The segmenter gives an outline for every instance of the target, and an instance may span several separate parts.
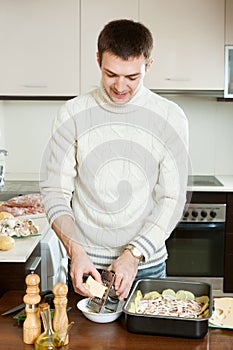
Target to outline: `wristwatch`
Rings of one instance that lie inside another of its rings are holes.
[[[140,260],[138,261],[144,261],[144,257],[143,255],[138,248],[131,244],[129,244],[125,249],[130,251],[133,256],[134,257],[138,259]]]

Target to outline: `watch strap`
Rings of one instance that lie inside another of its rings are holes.
[[[138,248],[131,244],[129,244],[125,249],[130,251],[133,256],[134,257],[138,259],[139,261],[143,261],[144,260],[144,256],[143,255]]]

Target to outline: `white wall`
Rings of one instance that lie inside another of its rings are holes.
[[[60,106],[64,102],[50,101],[3,101],[0,113],[4,122],[4,130],[5,146],[9,153],[6,162],[6,180],[39,180],[40,163],[42,158],[43,153],[49,139],[53,120]]]
[[[4,121],[3,110],[2,111],[3,106],[1,102],[0,103],[0,149],[4,149],[5,147],[5,135],[4,131],[5,127]]]
[[[169,98],[181,106],[185,112],[189,121],[190,139],[190,155],[192,166],[192,174],[213,175],[233,175],[233,159],[232,155],[233,149],[233,102],[218,102],[215,98],[199,97],[174,96]]]
[[[0,141],[3,142],[3,146],[7,148],[9,152],[6,165],[6,180],[38,180],[41,159],[46,145],[49,139],[53,119],[57,112],[63,101],[2,101],[0,104],[0,120],[1,134]],[[190,152],[193,174],[233,175],[233,159],[232,155],[233,147],[233,102],[217,102],[215,98],[197,97],[175,96],[167,97],[179,104],[184,110],[188,118],[190,127]]]

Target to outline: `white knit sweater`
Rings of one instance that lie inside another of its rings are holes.
[[[183,112],[177,105],[141,86],[130,102],[121,105],[113,103],[101,87],[88,94],[69,100],[61,109],[55,123],[50,143],[45,155],[42,166],[43,179],[41,183],[41,191],[44,196],[44,203],[48,218],[51,224],[59,215],[68,214],[74,218],[76,225],[76,238],[83,246],[97,268],[105,268],[121,254],[127,244],[132,243],[144,254],[145,262],[139,264],[139,269],[159,264],[168,258],[165,242],[181,217],[186,198],[186,189],[188,169],[188,156],[187,152],[188,136],[187,120]],[[45,174],[43,165],[47,168]]]

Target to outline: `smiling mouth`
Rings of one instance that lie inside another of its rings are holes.
[[[127,95],[127,92],[120,92],[113,90],[114,95],[121,97],[123,97]]]

